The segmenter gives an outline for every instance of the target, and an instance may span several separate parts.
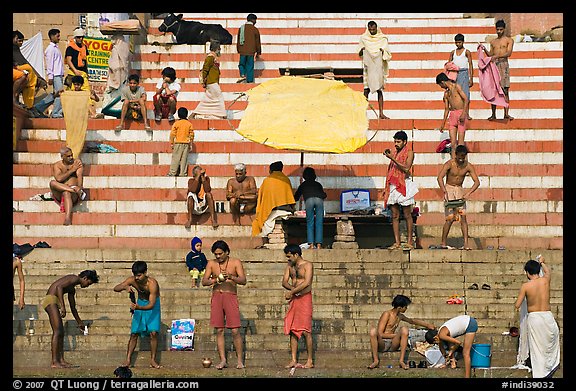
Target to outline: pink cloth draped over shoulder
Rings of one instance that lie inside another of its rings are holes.
[[[491,61],[491,57],[487,56],[484,52],[484,45],[479,45],[477,50],[478,54],[478,70],[480,90],[483,100],[489,103],[497,106],[508,107],[509,105],[506,101],[505,95],[500,83],[500,75],[497,66]]]
[[[444,64],[444,72],[450,80],[455,81],[456,81],[458,75],[459,67],[451,61],[449,61]]]

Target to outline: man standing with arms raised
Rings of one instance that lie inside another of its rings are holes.
[[[559,328],[551,311],[550,300],[550,289],[551,273],[542,256],[539,256],[539,262],[535,260],[528,260],[523,268],[529,281],[522,284],[514,307],[519,310],[525,298],[527,306],[526,328],[529,352],[533,378],[546,378],[551,377],[559,366],[560,360]]]

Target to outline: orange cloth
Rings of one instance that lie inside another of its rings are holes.
[[[16,68],[13,68],[13,82],[25,75],[24,72]]]
[[[79,158],[83,149],[86,135],[88,118],[88,110],[90,98],[89,99],[90,93],[87,91],[64,91],[61,95],[61,100],[66,128],[66,145],[70,147],[75,158]]]
[[[74,64],[76,68],[80,67],[84,67],[86,65],[87,53],[87,49],[85,44],[83,44],[80,48],[75,42],[73,37],[68,43],[68,46],[72,47],[74,49],[78,52],[78,59],[77,64]]]
[[[256,236],[261,233],[264,224],[274,207],[283,206],[281,205],[295,204],[296,202],[294,198],[291,184],[289,178],[280,171],[273,171],[268,177],[264,179],[258,193],[256,213],[254,220],[252,223],[252,236]]]
[[[304,331],[308,332],[312,332],[312,314],[313,310],[312,303],[312,293],[309,292],[301,296],[295,296],[291,299],[288,310],[284,319],[284,335],[294,334],[299,339]]]
[[[391,160],[389,164],[386,179],[385,191],[384,196],[384,200],[387,201],[390,193],[390,184],[394,184],[399,193],[406,197],[406,186],[405,182],[406,174]],[[407,160],[409,148],[409,144],[406,144],[400,152],[396,152],[395,159],[404,166]]]

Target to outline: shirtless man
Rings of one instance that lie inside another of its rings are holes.
[[[258,192],[254,177],[246,175],[246,166],[242,163],[235,164],[235,177],[228,180],[226,197],[230,204],[230,208],[234,223],[241,226],[240,219],[240,215],[243,213],[249,213],[255,211],[257,202]]]
[[[461,249],[466,250],[470,250],[468,243],[468,227],[466,215],[466,201],[470,196],[480,185],[480,181],[473,165],[467,161],[467,157],[468,151],[465,145],[458,145],[455,150],[456,157],[444,163],[437,177],[438,184],[443,193],[444,201],[463,200],[462,206],[451,208],[446,207],[445,212],[446,220],[443,227],[441,248],[448,249],[447,240],[451,226],[454,221],[460,221],[464,244]],[[468,173],[474,182],[473,185],[466,193],[462,187],[463,182]],[[444,178],[446,178],[446,184],[444,184]]]
[[[130,338],[128,343],[127,356],[125,362],[120,366],[129,367],[131,363],[131,358],[136,346],[139,335],[150,335],[150,349],[151,353],[150,368],[161,368],[156,359],[158,344],[158,335],[161,325],[160,288],[157,280],[147,275],[147,264],[143,261],[135,261],[132,266],[132,271],[133,275],[114,287],[115,292],[129,291],[132,295],[136,290],[138,293],[137,303],[131,302],[130,307],[131,311],[133,311]]]
[[[76,307],[75,296],[76,291],[75,286],[79,284],[81,288],[85,288],[99,281],[99,277],[95,270],[84,270],[78,275],[71,274],[64,276],[53,282],[49,288],[45,297],[42,302],[42,306],[48,315],[53,334],[51,340],[52,368],[69,368],[74,366],[64,360],[64,328],[62,319],[66,317],[66,307],[64,301],[64,294],[67,294],[71,312],[80,330],[84,331],[85,326],[83,321],[79,317]]]
[[[398,327],[400,321],[404,321],[408,323],[425,327],[430,330],[434,330],[435,326],[427,322],[421,320],[408,318],[404,315],[411,301],[407,296],[401,295],[396,295],[392,302],[392,309],[383,312],[379,320],[377,327],[372,327],[369,332],[372,357],[374,361],[366,368],[371,369],[379,367],[379,357],[378,353],[381,351],[397,351],[400,347],[400,353],[399,366],[406,370],[409,368],[404,359],[409,337],[409,330],[407,326]]]
[[[542,256],[538,256],[536,260],[528,260],[523,268],[529,281],[522,284],[515,305],[517,311],[521,307],[523,300],[526,299],[528,315],[526,319],[529,349],[533,378],[551,377],[558,367],[560,360],[559,328],[551,311],[550,300],[550,289],[551,273]]]
[[[312,263],[302,258],[302,251],[299,245],[295,244],[288,244],[284,249],[288,263],[285,269],[282,281],[282,285],[286,290],[284,299],[289,300],[289,306],[284,321],[284,333],[290,336],[291,361],[285,368],[313,368],[312,311],[313,313],[312,300],[312,285],[314,269]],[[307,353],[307,359],[306,364],[302,365],[297,363],[297,355],[298,341],[302,335],[305,337]]]
[[[22,258],[17,255],[13,255],[13,276],[18,273],[19,285],[19,301],[18,305],[20,310],[23,310],[25,306],[24,298],[25,290],[25,282],[22,265]],[[15,294],[13,288],[13,301],[15,301]]]
[[[212,244],[211,250],[216,258],[208,261],[202,281],[202,286],[212,286],[210,325],[216,329],[216,336],[217,348],[220,359],[220,363],[216,365],[216,369],[221,370],[227,367],[224,330],[226,328],[230,329],[232,335],[234,348],[237,355],[237,369],[243,369],[243,343],[239,330],[241,326],[239,307],[237,295],[237,285],[245,285],[247,279],[240,259],[229,257],[230,251],[228,244],[222,240],[218,240]]]
[[[509,103],[509,96],[510,78],[508,58],[512,55],[514,42],[512,38],[503,35],[507,24],[502,20],[498,20],[495,24],[497,37],[490,42],[490,49],[488,52],[485,47],[483,49],[487,56],[491,57],[491,61],[494,62],[498,69],[500,76],[500,84],[504,92],[506,102]],[[487,119],[491,121],[496,120],[496,105],[491,105],[492,115]],[[508,114],[509,106],[504,107],[504,120],[511,120],[515,119]]]
[[[187,221],[185,224],[185,228],[191,228],[192,220],[193,215],[200,215],[209,212],[212,220],[212,226],[215,230],[218,226],[217,217],[215,209],[215,205],[213,196],[211,192],[210,178],[206,174],[206,170],[197,164],[192,171],[192,178],[188,179],[187,208]]]
[[[74,160],[72,150],[67,146],[60,149],[61,161],[55,162],[52,166],[52,172],[55,179],[51,180],[49,185],[53,198],[61,204],[61,210],[63,209],[66,214],[64,225],[71,225],[72,207],[82,199],[83,191],[83,163],[79,158]]]
[[[449,79],[445,73],[439,73],[436,78],[436,83],[445,90],[443,97],[444,106],[445,106],[442,124],[439,129],[442,133],[447,119],[448,119],[450,139],[452,147],[451,155],[454,159],[456,145],[464,145],[465,132],[467,127],[469,108],[469,99],[459,84]]]

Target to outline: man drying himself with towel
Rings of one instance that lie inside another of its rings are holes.
[[[544,258],[540,256],[539,262],[534,260],[528,260],[523,268],[529,281],[522,284],[515,305],[515,309],[519,310],[525,298],[527,302],[527,309],[526,328],[530,360],[533,378],[551,378],[559,366],[560,358],[559,328],[550,309],[550,287],[551,275],[549,267],[545,263]]]
[[[312,284],[314,268],[312,263],[302,258],[302,251],[299,245],[295,244],[288,244],[284,250],[288,263],[285,269],[282,281],[282,285],[286,290],[284,299],[289,300],[289,306],[284,321],[284,334],[290,335],[291,362],[285,368],[313,368],[312,312],[313,314],[312,297]],[[297,355],[298,341],[303,334],[306,340],[307,358],[306,364],[302,365],[297,363]]]
[[[80,201],[84,199],[86,195],[83,190],[83,163],[79,158],[74,159],[72,150],[66,146],[60,149],[60,155],[63,160],[53,163],[52,168],[54,179],[50,181],[49,186],[54,200],[60,207],[61,212],[65,212],[66,216],[64,221],[64,225],[71,225],[72,207]]]
[[[490,42],[490,50],[488,51],[483,45],[479,46],[487,56],[491,57],[491,61],[497,66],[500,77],[500,84],[504,92],[506,103],[504,106],[504,120],[513,120],[514,118],[509,115],[509,98],[510,74],[508,58],[512,55],[514,43],[513,39],[504,35],[506,24],[503,20],[498,20],[495,25],[497,37]],[[496,119],[496,105],[492,103],[491,107],[492,113],[488,120],[492,121]]]
[[[437,177],[437,181],[442,192],[445,202],[457,200],[463,200],[462,205],[457,207],[451,207],[445,204],[445,221],[442,233],[442,242],[439,248],[446,249],[454,249],[447,245],[447,240],[450,229],[454,221],[460,221],[464,243],[460,250],[470,250],[468,243],[469,239],[468,234],[468,225],[466,217],[466,201],[470,196],[480,185],[480,181],[473,165],[467,161],[468,148],[464,145],[458,145],[455,149],[455,157],[444,163]],[[473,186],[468,191],[464,191],[462,185],[467,174],[471,177],[474,182]],[[444,185],[444,178],[447,180]]]
[[[377,92],[379,108],[379,119],[390,119],[383,112],[383,93],[389,72],[388,62],[392,57],[388,44],[388,39],[382,32],[375,21],[369,21],[365,32],[361,35],[359,45],[359,56],[362,57],[363,65],[364,94],[367,99],[370,92]]]
[[[150,335],[150,349],[151,353],[150,368],[161,368],[156,359],[158,344],[158,335],[161,325],[160,287],[157,280],[147,275],[147,264],[143,261],[135,261],[131,267],[133,275],[114,287],[114,292],[130,291],[128,292],[133,293],[135,289],[138,293],[137,303],[130,303],[131,310],[133,310],[130,339],[129,338],[126,361],[120,366],[129,367],[131,363],[131,358],[136,346],[139,335],[146,336]]]
[[[64,301],[64,294],[67,294],[71,312],[80,330],[84,331],[85,326],[83,322],[80,318],[76,308],[75,295],[76,291],[75,286],[79,284],[81,288],[85,288],[99,281],[99,277],[95,270],[85,270],[77,275],[70,274],[62,277],[51,284],[42,302],[42,306],[48,315],[51,327],[53,332],[51,342],[52,364],[52,368],[63,368],[78,367],[69,363],[64,360],[64,331],[63,320],[66,315],[66,307]]]
[[[216,340],[220,363],[216,364],[216,369],[221,370],[227,367],[224,328],[230,329],[232,335],[233,343],[237,356],[237,369],[243,369],[243,344],[241,335],[239,330],[241,326],[240,314],[237,293],[237,285],[246,285],[246,276],[240,259],[230,258],[230,248],[224,240],[218,240],[212,244],[211,250],[215,258],[208,261],[202,281],[202,286],[211,286],[212,290],[210,318],[210,325],[216,329]]]
[[[258,193],[256,212],[254,220],[252,223],[252,236],[260,236],[265,237],[273,230],[276,218],[292,214],[294,210],[295,201],[291,183],[288,177],[282,172],[283,164],[280,160],[269,165],[269,176],[264,179]]]

